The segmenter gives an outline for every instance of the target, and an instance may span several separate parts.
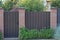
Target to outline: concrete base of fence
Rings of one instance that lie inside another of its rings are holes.
[[[30,40],[57,40],[55,39],[27,39]]]

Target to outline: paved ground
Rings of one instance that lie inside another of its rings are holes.
[[[18,40],[18,38],[4,38],[4,40]],[[32,39],[35,40],[57,40],[55,39]],[[31,38],[30,40],[32,40]]]
[[[4,38],[4,40],[18,40],[18,38]]]
[[[18,40],[18,38],[4,38],[4,40]],[[55,39],[29,39],[32,40],[57,40]]]
[[[32,39],[35,40],[57,40],[55,39]],[[32,40],[31,38],[30,40]]]

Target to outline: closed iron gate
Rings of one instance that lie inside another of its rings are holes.
[[[25,27],[29,29],[39,29],[46,28],[50,28],[50,12],[26,12],[25,17]]]
[[[19,18],[18,14],[19,16],[18,12],[4,12],[4,36],[5,38],[9,38],[14,37],[12,38],[18,37],[19,27]]]
[[[60,8],[58,8],[57,11],[57,26],[60,26]]]

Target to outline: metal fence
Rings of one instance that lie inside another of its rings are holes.
[[[25,27],[29,29],[39,29],[46,28],[50,28],[50,12],[25,12]]]
[[[19,16],[18,12],[4,12],[4,36],[5,38],[9,37],[7,38],[14,37],[18,37],[19,27],[19,23],[18,25],[19,21]]]

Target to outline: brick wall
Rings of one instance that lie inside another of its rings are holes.
[[[19,27],[25,27],[25,9],[23,8],[14,8],[10,11],[18,11],[19,13]]]
[[[57,9],[55,8],[51,8],[50,19],[50,27],[53,29],[55,29],[57,25]]]
[[[25,9],[21,8],[19,10],[19,27],[25,27]]]
[[[0,32],[2,32],[2,37],[4,37],[3,33],[4,35],[4,17],[3,19],[4,15],[3,17],[4,12],[3,14],[4,11],[1,7],[0,10]]]

